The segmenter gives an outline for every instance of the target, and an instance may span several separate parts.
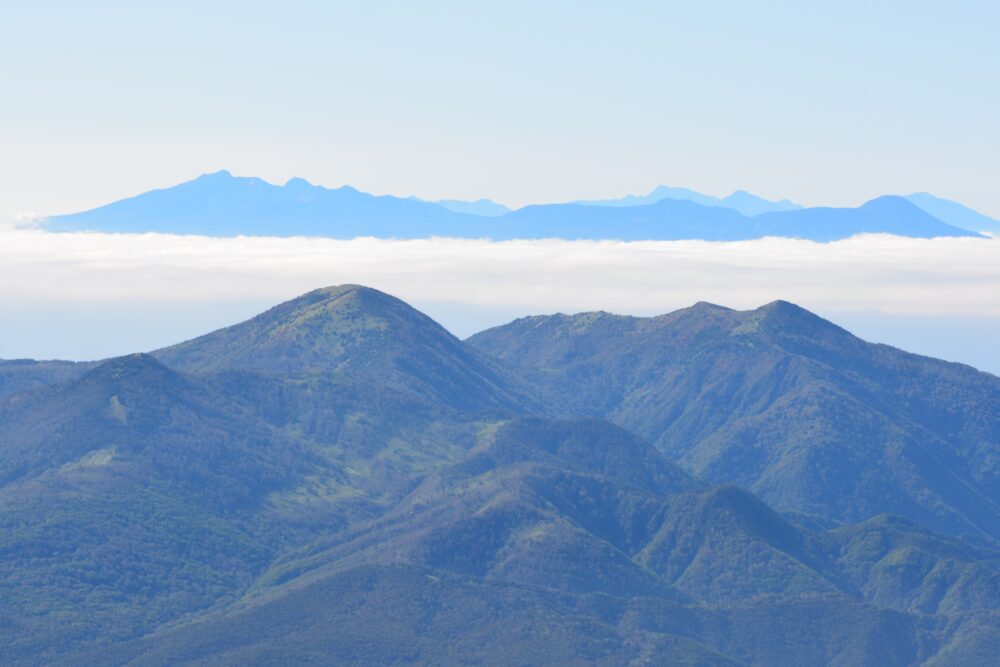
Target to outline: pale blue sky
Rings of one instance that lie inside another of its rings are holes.
[[[326,186],[350,184],[370,192],[438,198],[492,198],[507,204],[615,197],[667,183],[722,196],[738,188],[809,205],[855,205],[876,195],[927,190],[1000,218],[1000,2],[436,2],[35,2],[5,3],[0,12],[0,321],[0,356],[92,358],[152,348],[244,318],[262,307],[324,284],[364,281],[412,301],[461,334],[529,312],[604,309],[649,314],[708,300],[744,309],[784,297],[843,323],[863,336],[999,372],[996,242],[876,240],[818,246],[798,242],[610,247],[598,250],[584,244],[480,244],[456,250],[446,242],[326,245],[291,241],[49,234],[10,229],[12,218],[77,211],[222,168],[280,183],[295,175]]]
[[[57,2],[5,3],[0,24],[0,218],[26,212],[46,214],[80,209],[222,168],[279,182],[295,174],[328,186],[349,183],[371,192],[459,198],[490,197],[511,205],[642,192],[661,182],[721,194],[743,187],[772,198],[788,197],[806,204],[854,204],[881,193],[929,190],[1000,218],[1000,80],[1000,2],[867,2],[508,2],[502,3],[416,2]]]

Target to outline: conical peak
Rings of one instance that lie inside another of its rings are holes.
[[[807,334],[812,335],[850,335],[848,332],[804,308],[784,300],[776,300],[753,310],[739,313],[739,322],[732,333],[738,335],[763,331],[785,335]]]
[[[696,313],[730,313],[734,311],[727,307],[705,301],[699,301],[691,306],[681,310],[684,311]]]
[[[358,284],[347,283],[315,289],[305,294],[300,298],[314,297],[312,298],[337,298],[345,295],[356,294],[364,295],[367,294],[380,295],[384,297],[393,298],[389,295],[373,288]]]
[[[148,373],[169,374],[173,372],[152,356],[145,353],[137,353],[109,359],[103,362],[95,368],[88,372],[85,376],[117,378],[125,378]]]
[[[797,323],[803,326],[819,327],[833,331],[843,331],[840,327],[808,310],[796,304],[782,300],[776,300],[758,308],[758,312],[773,320],[790,323]]]
[[[773,543],[783,543],[790,544],[798,541],[794,528],[767,505],[751,493],[737,486],[730,484],[725,484],[710,489],[698,495],[695,510],[700,516],[713,516],[715,521],[722,521],[729,524],[729,528],[738,528],[763,538]]]
[[[888,216],[901,217],[909,221],[932,220],[940,224],[939,220],[903,196],[895,195],[883,195],[870,200],[861,205],[858,210],[881,216]]]
[[[883,195],[870,200],[864,203],[860,208],[882,208],[895,207],[903,209],[911,209],[918,208],[902,196],[894,195]]]
[[[407,304],[399,299],[376,289],[356,284],[341,284],[317,289],[279,305],[263,314],[265,316],[269,314],[278,315],[285,313],[292,313],[308,310],[315,315],[323,313],[331,315],[341,311],[361,311],[370,316],[383,316],[391,312],[397,314],[404,313],[417,317],[427,318]]]
[[[614,479],[617,483],[658,493],[688,491],[697,486],[689,476],[649,445],[617,425],[596,418],[558,419],[529,417],[514,419],[499,426],[472,452],[470,457],[459,469],[464,473],[472,471],[477,474],[494,467],[529,463],[554,466],[562,471],[574,471]]]
[[[316,187],[305,179],[298,177],[291,177],[282,187],[294,189],[310,189]]]
[[[143,353],[138,353],[110,359],[101,363],[82,376],[77,383],[81,385],[94,385],[144,388],[184,384],[183,378],[151,355]]]
[[[402,337],[406,328],[430,327],[444,333],[440,326],[399,299],[375,289],[355,284],[345,284],[318,289],[278,305],[239,327],[257,329],[271,338],[289,340],[310,337],[317,345],[333,344],[337,347],[363,342],[358,338],[366,332],[394,332]]]
[[[758,312],[768,313],[793,317],[816,317],[813,313],[791,302],[778,299],[757,308]]]
[[[729,308],[704,301],[699,301],[693,305],[671,312],[649,318],[646,321],[650,330],[673,329],[680,327],[685,333],[692,333],[707,327],[725,326],[725,323],[737,312]]]
[[[353,284],[346,284],[317,289],[278,305],[247,321],[157,352],[157,356],[175,368],[204,370],[223,368],[277,372],[311,372],[337,370],[362,366],[373,368],[400,356],[419,357],[421,350],[438,349],[457,340],[433,320],[396,298],[375,289]]]

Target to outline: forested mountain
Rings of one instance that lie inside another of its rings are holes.
[[[51,384],[77,377],[94,365],[89,363],[78,363],[62,361],[38,361],[27,359],[0,360],[0,398],[8,395]]]
[[[1000,643],[999,511],[1000,379],[973,370],[872,344],[783,301],[743,313],[705,304],[651,319],[597,313],[525,318],[461,342],[427,317],[386,293],[351,285],[313,291],[237,325],[158,351],[90,364],[0,362],[0,659],[6,664],[843,664],[990,664]]]
[[[751,490],[779,510],[803,515],[823,527],[845,521],[862,521],[883,512],[899,514],[940,531],[996,546],[1000,537],[1000,465],[996,457],[1000,434],[1000,378],[967,367],[906,353],[887,346],[866,343],[842,329],[794,305],[781,301],[742,313],[706,303],[651,319],[596,313],[525,318],[473,336],[468,343],[507,362],[542,391],[549,407],[607,418],[645,437],[700,479],[716,483],[737,483]]]

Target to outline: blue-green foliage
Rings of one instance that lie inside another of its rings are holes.
[[[20,362],[0,365],[0,660],[8,664],[623,664],[989,664],[1000,637],[1000,564],[997,553],[1000,380],[973,370],[868,344],[793,305],[780,302],[744,313],[705,304],[657,318],[624,318],[603,313],[522,319],[462,342],[396,298],[363,287],[343,286],[310,293],[238,325],[154,353],[79,365]]]

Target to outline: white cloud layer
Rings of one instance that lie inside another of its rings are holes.
[[[557,240],[498,242],[446,239],[400,241],[371,239],[341,240],[309,238],[211,238],[155,234],[121,235],[88,233],[56,234],[35,230],[0,229],[0,299],[73,301],[174,300],[197,301],[282,299],[320,286],[349,282],[371,285],[412,301],[442,301],[484,306],[522,307],[532,311],[604,309],[625,312],[659,312],[705,300],[745,309],[780,297],[811,308],[921,315],[1000,316],[1000,241],[963,238],[928,240],[869,235],[826,244],[788,239],[766,239],[743,242],[573,242]]]
[[[249,317],[275,303],[321,286],[352,282],[379,288],[413,303],[460,336],[528,314],[602,309],[618,313],[651,314],[666,312],[703,300],[737,308],[752,308],[779,298],[792,301],[842,324],[866,338],[1000,372],[1000,241],[988,239],[913,239],[872,235],[826,244],[786,239],[766,239],[742,242],[573,242],[557,240],[500,242],[447,239],[404,241],[361,239],[348,241],[311,238],[214,238],[164,235],[54,234],[34,229],[0,229],[0,356],[98,358],[167,345]]]

